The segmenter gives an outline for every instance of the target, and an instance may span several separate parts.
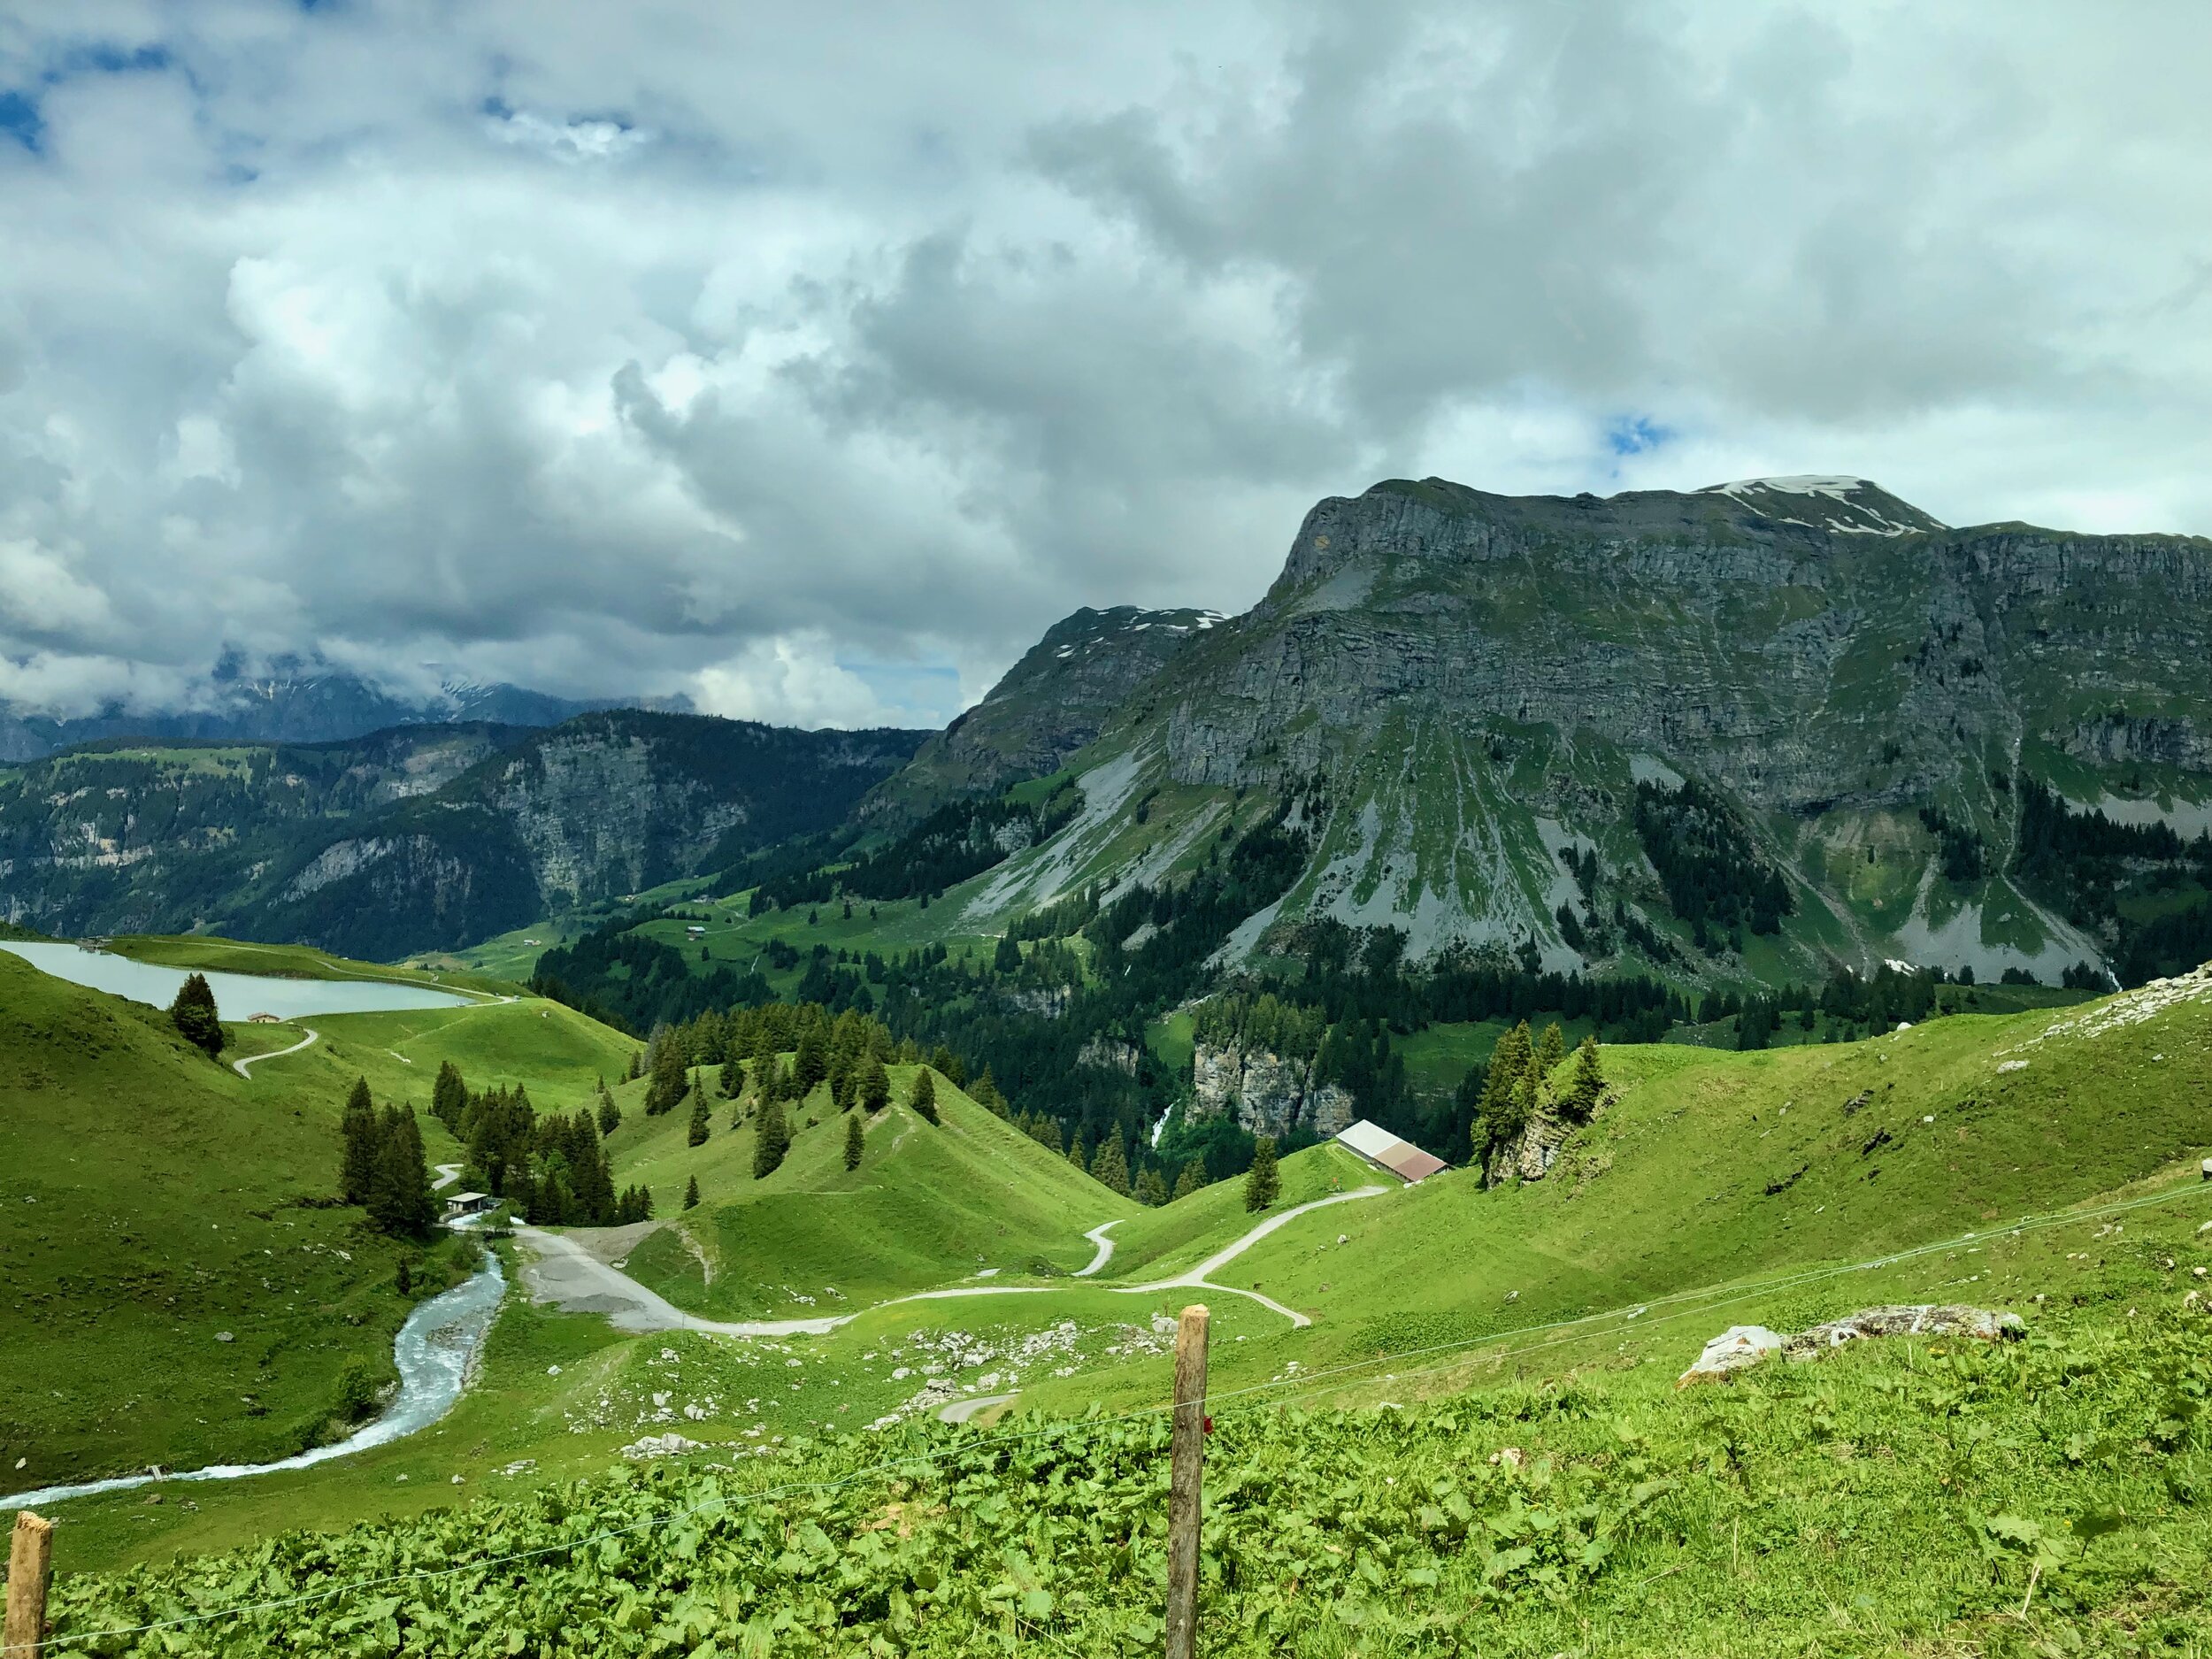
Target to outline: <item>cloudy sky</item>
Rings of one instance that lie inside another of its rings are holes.
[[[1051,621],[1080,603],[1249,605],[1314,499],[1409,473],[1517,492],[1695,486],[1760,472],[1863,472],[1952,523],[2016,517],[2086,530],[2212,530],[2212,9],[2200,4],[768,4],[707,0],[195,0],[178,4],[0,0],[0,700],[59,711],[187,699],[217,658],[319,660],[405,690],[454,675],[588,695],[682,692],[710,710],[801,724],[938,723],[975,697]]]

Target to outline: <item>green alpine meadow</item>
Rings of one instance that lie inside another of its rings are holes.
[[[777,6],[572,0],[0,1],[0,1659],[2212,1659],[2212,7],[1309,1]]]

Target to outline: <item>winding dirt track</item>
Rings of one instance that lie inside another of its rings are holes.
[[[910,1294],[841,1315],[787,1320],[713,1321],[689,1315],[566,1237],[518,1223],[514,1232],[539,1257],[523,1271],[534,1300],[571,1311],[602,1312],[618,1329],[634,1333],[677,1329],[749,1338],[827,1333],[875,1309],[918,1302],[1055,1293],[1057,1286],[965,1286]],[[1286,1317],[1295,1329],[1312,1325],[1310,1317],[1253,1290],[1215,1283],[1210,1276],[1295,1218],[1330,1205],[1383,1195],[1394,1188],[1374,1185],[1299,1205],[1260,1223],[1184,1274],[1140,1284],[1100,1286],[1117,1294],[1145,1294],[1172,1288],[1208,1289],[1246,1297]],[[1111,1256],[1112,1243],[1101,1235],[1118,1222],[1109,1222],[1086,1234],[1101,1252],[1079,1277],[1094,1273]]]
[[[311,1028],[306,1028],[306,1033],[303,1040],[288,1048],[260,1055],[244,1057],[232,1062],[232,1069],[242,1078],[250,1079],[250,1068],[263,1062],[297,1053],[311,1045],[319,1040],[319,1033]]]

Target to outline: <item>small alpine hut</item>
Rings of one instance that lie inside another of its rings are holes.
[[[1368,1163],[1400,1178],[1410,1186],[1448,1167],[1443,1161],[1363,1118],[1340,1132],[1333,1139]]]
[[[467,1191],[449,1197],[445,1201],[444,1210],[448,1219],[456,1219],[488,1211],[496,1207],[498,1201],[488,1194]]]

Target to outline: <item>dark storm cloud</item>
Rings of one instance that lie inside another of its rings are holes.
[[[821,8],[779,15],[698,5],[119,4],[59,9],[0,4],[0,197],[12,250],[0,270],[0,698],[57,707],[183,695],[221,652],[321,658],[410,687],[453,673],[587,694],[683,691],[721,710],[809,722],[941,718],[1077,603],[1248,603],[1315,496],[1430,471],[1507,490],[1691,486],[1757,472],[1868,472],[1948,519],[2025,516],[2090,526],[2212,530],[2200,435],[2211,413],[2206,112],[2189,69],[2212,54],[2212,22],[2179,4],[2098,17],[2059,5],[1948,10],[1629,5]]]

